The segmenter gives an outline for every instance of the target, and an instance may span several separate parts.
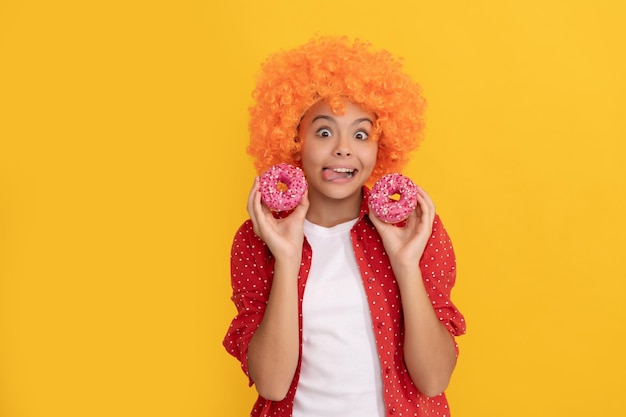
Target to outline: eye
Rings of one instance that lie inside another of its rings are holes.
[[[321,128],[317,130],[316,134],[320,137],[327,137],[331,136],[331,131],[327,128]]]
[[[361,131],[357,131],[354,135],[354,138],[360,140],[367,140],[369,137],[369,133],[363,130],[359,130]]]

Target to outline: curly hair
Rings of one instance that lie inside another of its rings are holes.
[[[386,173],[400,171],[408,161],[410,152],[415,149],[423,138],[425,101],[421,92],[421,87],[402,71],[402,61],[395,58],[386,50],[372,50],[370,43],[356,39],[351,42],[345,37],[316,37],[300,47],[270,55],[262,65],[253,94],[254,103],[249,110],[250,118],[249,122],[250,142],[247,151],[254,159],[254,165],[259,173],[278,163],[284,162],[300,166],[295,157],[300,150],[301,144],[298,138],[298,127],[303,114],[320,99],[325,99],[335,114],[344,114],[345,110],[341,98],[345,98],[375,115],[374,138],[379,141],[377,163],[367,184],[372,183]]]

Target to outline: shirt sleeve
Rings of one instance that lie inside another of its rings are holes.
[[[231,250],[231,284],[233,293],[231,299],[235,305],[237,312],[229,327],[223,342],[225,349],[233,356],[240,361],[243,372],[249,377],[247,358],[248,347],[251,339],[259,325],[265,311],[271,285],[271,276],[273,268],[270,262],[271,255],[264,242],[254,234],[251,221],[247,220],[239,229],[234,238]],[[249,385],[254,384],[249,378]]]
[[[452,336],[459,336],[465,333],[466,329],[465,319],[461,313],[451,301],[451,292],[456,280],[456,260],[452,243],[439,217],[435,216],[432,234],[420,262],[424,283],[433,307],[439,319]]]

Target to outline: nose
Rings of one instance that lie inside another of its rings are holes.
[[[336,146],[334,152],[335,156],[340,157],[346,157],[351,156],[352,153],[349,139],[346,135],[342,134],[338,136]]]

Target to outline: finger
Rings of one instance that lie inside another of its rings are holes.
[[[308,197],[308,188],[304,193],[300,201],[292,214],[293,215],[304,217],[308,211],[309,205],[310,203]]]
[[[308,188],[306,188],[304,193],[300,202],[301,203],[299,204],[308,209],[310,202],[308,196]]]
[[[435,214],[435,207],[433,201],[425,191],[418,186],[418,191],[417,196],[418,204],[421,212],[420,215],[421,220],[431,225],[434,220]]]
[[[261,202],[260,203],[261,197],[259,190],[259,177],[255,177],[248,199],[247,210],[250,217],[253,223],[255,233],[259,236],[259,222],[262,217]]]
[[[414,227],[419,220],[422,214],[422,212],[418,203],[418,208],[417,206],[415,210],[410,213],[406,220],[406,228],[409,230],[413,230]]]
[[[430,211],[435,211],[435,206],[433,201],[427,192],[422,188],[418,186],[417,189],[417,193],[418,197],[421,197],[421,201],[425,202],[424,203],[423,206],[427,207]]]
[[[259,188],[259,176],[255,177],[251,188],[249,194],[247,204],[247,210],[250,215],[253,209],[254,201],[255,197],[258,192]]]

